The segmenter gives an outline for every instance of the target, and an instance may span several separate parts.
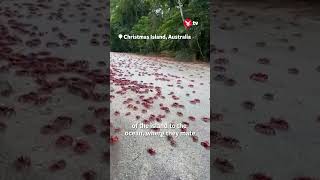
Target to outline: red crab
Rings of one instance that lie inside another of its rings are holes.
[[[52,125],[48,124],[49,125],[45,125],[41,127],[40,132],[40,133],[45,135],[49,134],[53,134],[59,131]]]
[[[160,128],[152,128],[150,129],[156,132],[159,132],[160,130]]]
[[[214,66],[213,69],[213,71],[220,72],[226,72],[226,68],[222,66]]]
[[[176,108],[179,107],[179,103],[176,102],[171,105],[171,106]]]
[[[249,176],[251,180],[272,180],[272,177],[269,176],[264,173],[256,173],[252,174]]]
[[[73,120],[71,117],[67,116],[58,116],[53,122],[52,124],[53,126],[56,130],[69,129],[71,127]]]
[[[152,148],[148,148],[147,151],[151,156],[154,156],[156,153],[156,151]]]
[[[53,164],[49,166],[49,170],[53,172],[65,169],[66,167],[66,161],[64,160],[60,160],[53,163]]]
[[[103,107],[96,109],[94,111],[95,116],[99,118],[100,117],[107,116],[110,111],[109,112],[109,108]]]
[[[220,81],[225,81],[227,77],[226,76],[222,74],[219,74],[215,76],[214,79],[216,81],[222,82]]]
[[[5,85],[8,87],[6,87],[0,91],[0,95],[4,97],[9,97],[13,92],[13,90],[9,83]],[[1,73],[1,69],[0,71]]]
[[[289,128],[289,123],[285,120],[280,118],[276,118],[272,117],[270,120],[269,125],[270,123],[270,126],[276,129],[281,130],[288,130]]]
[[[104,126],[110,127],[111,123],[109,118],[102,118],[101,120],[101,124]]]
[[[270,59],[266,58],[260,58],[256,61],[260,64],[266,64],[264,65],[270,64]]]
[[[172,135],[168,135],[167,138],[168,142],[169,141],[173,140],[173,136]]]
[[[203,141],[205,142],[201,142],[201,145],[206,149],[210,149],[210,145],[208,141]]]
[[[3,122],[0,122],[0,133],[5,131],[7,129],[7,125]]]
[[[0,116],[11,116],[15,114],[16,113],[14,108],[12,107],[11,107],[0,105]]]
[[[251,101],[244,101],[242,104],[242,106],[246,109],[251,111],[254,110],[255,106],[255,105],[256,104]]]
[[[14,165],[17,171],[18,169],[19,171],[24,169],[32,167],[31,166],[31,161],[30,157],[26,156],[22,156],[18,157],[14,162]]]
[[[210,120],[210,118],[206,117],[202,117],[202,120],[205,122],[209,122]]]
[[[259,73],[254,73],[250,75],[250,79],[255,81],[262,82],[266,82],[268,79],[268,75],[267,74]]]
[[[73,138],[71,136],[67,135],[63,135],[59,137],[58,138],[55,143],[57,145],[55,146],[62,147],[64,147],[62,148],[72,146],[73,142]]]
[[[41,97],[38,93],[32,92],[30,92],[30,93],[22,95],[18,97],[18,101],[24,103],[33,103],[35,105],[42,105],[49,101],[50,97],[49,96],[45,96]]]
[[[114,114],[115,116],[119,116],[120,114],[120,112],[119,111],[115,111]]]
[[[180,98],[174,95],[171,97],[175,100],[179,100]]]
[[[267,124],[263,124],[259,123],[257,124],[256,124],[254,128],[256,132],[266,135],[276,135],[276,130],[275,132],[274,128]]]
[[[182,127],[181,129],[180,127],[181,132],[187,132],[187,128],[186,127]]]
[[[181,117],[182,115],[183,117],[183,113],[181,112],[177,112],[177,115]]]
[[[185,106],[180,104],[178,107],[184,109],[185,107]]]
[[[299,70],[296,68],[289,68],[288,71],[289,74],[294,74],[295,75],[299,74]]]
[[[218,58],[214,60],[214,63],[217,64],[224,65],[229,63],[229,60],[225,58]]]
[[[90,150],[91,147],[87,141],[80,139],[81,140],[77,140],[73,148],[73,151],[80,154],[85,153],[89,150]]]
[[[234,166],[229,160],[220,158],[216,158],[214,162],[213,163],[213,164],[217,169],[223,173],[229,173],[233,172],[235,168],[234,167]]]
[[[145,118],[142,122],[145,124],[150,124],[150,121],[146,119]]]
[[[165,111],[167,113],[171,112],[170,111],[168,107],[162,106],[160,109]]]
[[[200,103],[200,100],[199,99],[195,99],[190,101],[191,104],[195,104]]]
[[[84,133],[89,135],[90,134],[95,134],[97,132],[97,128],[92,124],[85,124],[82,128],[82,130]]]
[[[103,161],[108,162],[110,158],[110,152],[109,151],[105,151],[102,153],[102,157]]]
[[[229,148],[240,148],[239,142],[240,144],[239,140],[236,139],[232,137],[221,137],[217,139],[216,143],[224,147]]]
[[[112,144],[114,144],[118,142],[119,141],[119,137],[114,135],[115,136],[111,136],[109,142]]]
[[[288,47],[289,51],[295,51],[296,49],[296,47],[292,45],[291,45]]]
[[[211,115],[211,119],[214,121],[223,121],[224,117],[223,114],[219,113],[212,113]]]
[[[163,121],[162,120],[161,117],[156,117],[156,121],[159,122]]]
[[[198,142],[198,136],[194,135],[190,136],[192,137],[193,142]]]
[[[218,141],[222,136],[222,134],[220,132],[213,130],[210,131],[210,136],[211,140],[213,143],[217,143]]]
[[[88,170],[88,171],[83,172],[82,176],[84,180],[95,180],[97,177],[97,173],[96,172],[92,170]]]
[[[189,127],[189,123],[184,121],[181,123],[185,126],[183,127]]]
[[[187,118],[191,121],[195,121],[195,117],[194,116],[190,116]]]
[[[274,94],[270,93],[266,93],[263,95],[263,99],[271,101],[274,100]]]
[[[177,145],[176,141],[172,139],[171,141],[170,139],[170,145],[174,147],[178,146]]]

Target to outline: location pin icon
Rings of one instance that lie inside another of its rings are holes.
[[[118,35],[119,39],[122,39],[123,35],[121,34]]]

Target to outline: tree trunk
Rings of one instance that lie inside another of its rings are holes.
[[[178,7],[179,7],[182,20],[182,22],[185,20],[182,8],[182,5],[181,0],[177,0],[178,2]]]

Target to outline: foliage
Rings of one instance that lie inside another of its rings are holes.
[[[178,6],[178,0],[111,0],[111,50],[121,52],[150,53],[164,53],[176,55],[177,59],[196,59],[205,61],[209,61],[209,36],[210,32],[209,13],[209,0],[180,0],[182,3],[183,16],[199,22],[199,26],[194,26],[187,30],[183,27],[183,19]],[[130,41],[118,38],[118,34],[141,35],[183,35],[188,34],[193,38],[190,40],[151,40],[130,40]]]

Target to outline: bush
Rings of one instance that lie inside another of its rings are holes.
[[[195,60],[195,55],[192,51],[185,49],[186,50],[182,50],[176,51],[175,56],[176,59],[180,61],[191,61]]]

